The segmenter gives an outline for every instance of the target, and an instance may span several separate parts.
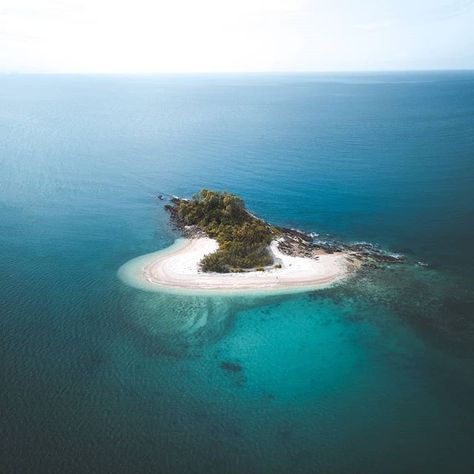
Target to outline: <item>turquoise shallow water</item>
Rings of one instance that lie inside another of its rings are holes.
[[[3,375],[0,402],[2,410],[0,463],[2,472],[236,472],[349,473],[474,472],[474,329],[473,264],[470,248],[474,234],[473,220],[474,76],[470,73],[353,75],[145,77],[0,76],[0,345]],[[240,193],[251,209],[272,222],[351,241],[366,240],[408,255],[408,265],[364,272],[343,286],[302,295],[230,297],[167,295],[143,292],[125,285],[116,277],[117,268],[131,258],[171,245],[176,236],[168,225],[166,213],[151,195],[157,191],[188,195],[203,186]]]

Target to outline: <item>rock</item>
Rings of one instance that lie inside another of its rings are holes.
[[[402,255],[387,253],[370,243],[362,242],[351,244],[347,244],[333,240],[320,240],[314,241],[313,237],[301,231],[295,229],[283,227],[274,227],[279,235],[278,247],[281,252],[287,255],[298,257],[305,257],[317,259],[319,254],[323,253],[330,254],[338,252],[343,252],[351,256],[351,259],[356,259],[371,266],[377,266],[377,264],[397,264],[405,262],[405,257]],[[195,238],[208,237],[197,225],[187,226],[180,218],[177,211],[177,205],[181,202],[187,200],[172,196],[170,200],[171,204],[167,204],[163,207],[170,214],[170,218],[174,228],[187,238]],[[259,218],[247,211],[252,217]],[[264,221],[260,219],[264,224],[271,225]]]
[[[280,227],[276,227],[276,229],[286,236],[288,239],[293,240],[297,242],[303,242],[307,243],[312,244],[313,240],[312,237],[305,233],[301,231],[295,229]]]
[[[207,237],[207,234],[201,230],[198,226],[194,225],[189,225],[191,226],[184,226],[181,230],[183,237],[191,239],[196,238],[200,238]]]
[[[240,372],[242,371],[242,367],[239,364],[225,361],[220,363],[220,368],[224,370],[236,373],[236,372]]]

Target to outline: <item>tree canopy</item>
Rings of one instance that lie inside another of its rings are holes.
[[[243,200],[233,194],[202,189],[189,200],[179,200],[176,204],[178,218],[185,225],[195,225],[219,242],[219,248],[216,252],[205,257],[201,262],[202,271],[228,272],[265,266],[272,264],[273,260],[268,248],[276,229],[246,211]]]

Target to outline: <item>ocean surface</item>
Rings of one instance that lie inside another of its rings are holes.
[[[118,76],[0,76],[0,447],[0,473],[365,473],[474,473],[474,72],[438,73],[122,77]],[[202,187],[232,191],[244,198],[249,209],[273,223],[320,234],[317,238],[368,242],[407,256],[407,264],[363,271],[342,286],[301,295],[228,297],[185,296],[148,293],[127,286],[117,278],[117,268],[133,257],[167,247],[176,238],[156,192],[190,196]]]

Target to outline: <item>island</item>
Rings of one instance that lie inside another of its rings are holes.
[[[122,280],[135,287],[149,291],[222,292],[230,293],[271,291],[280,293],[324,288],[345,280],[360,267],[402,262],[404,257],[384,253],[370,244],[349,244],[315,241],[312,236],[298,230],[272,225],[247,210],[243,200],[231,193],[203,189],[189,199],[173,196],[165,206],[173,228],[182,235],[174,244],[166,249],[132,259],[120,268],[119,275]],[[161,193],[159,199],[164,199]]]

